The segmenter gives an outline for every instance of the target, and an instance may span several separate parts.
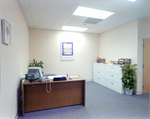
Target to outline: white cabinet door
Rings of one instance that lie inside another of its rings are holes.
[[[108,79],[105,81],[105,85],[109,88],[116,91],[116,92],[120,92],[119,93],[123,94],[123,92],[122,83],[119,83]]]
[[[95,75],[93,76],[94,80],[93,81],[97,83],[99,83],[99,79],[98,75]]]
[[[94,75],[97,75],[101,77],[104,77],[105,75],[104,71],[103,71],[96,69],[94,71]]]
[[[123,92],[122,82],[121,77],[122,77],[122,73],[120,65],[114,65],[104,64],[98,63],[94,63],[93,70],[93,81],[95,81],[95,82],[107,87],[122,94]]]
[[[122,83],[114,82],[114,87],[113,87],[115,91],[116,91],[122,94],[124,93]]]
[[[94,63],[93,76],[93,81],[94,81],[102,85],[104,85],[104,80],[105,72],[102,70],[105,68],[104,64],[96,63]]]
[[[123,81],[121,80],[122,74],[117,74],[106,72],[105,74],[105,78],[108,79],[112,80],[116,82],[121,83]]]
[[[95,75],[94,78],[94,82],[98,83],[102,85],[106,85],[104,83],[104,77],[102,77]]]
[[[105,65],[100,63],[94,63],[94,69],[100,70],[104,71],[105,69]]]
[[[106,65],[105,70],[107,72],[109,72],[117,74],[121,74],[122,73],[121,68],[120,66],[108,65]]]

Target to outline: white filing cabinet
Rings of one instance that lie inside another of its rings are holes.
[[[120,66],[121,65],[112,65],[108,64],[94,63],[93,77],[93,81],[102,85],[109,88],[122,94],[123,94],[124,90],[123,92],[122,80],[121,82],[122,72]]]
[[[93,77],[95,82],[96,82],[102,85],[105,85],[104,79],[105,73],[104,68],[106,67],[102,64],[98,63],[94,63],[94,72],[93,70],[94,74]]]

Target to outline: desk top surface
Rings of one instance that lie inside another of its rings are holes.
[[[37,84],[45,84],[46,82],[50,83],[48,82],[55,83],[62,83],[67,82],[80,81],[85,81],[85,79],[81,77],[73,77],[66,80],[58,81],[53,81],[53,79],[51,79],[48,81],[43,82],[39,82],[35,81],[36,82],[30,82],[29,80],[25,80],[23,83],[23,85],[28,85],[35,84],[39,83]]]

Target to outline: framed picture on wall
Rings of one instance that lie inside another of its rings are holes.
[[[73,42],[68,41],[70,42],[66,41],[61,41],[61,60],[74,60],[74,51]]]
[[[1,20],[2,28],[2,42],[3,44],[7,44],[7,45],[11,44],[11,25],[4,19]]]

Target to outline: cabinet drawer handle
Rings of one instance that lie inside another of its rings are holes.
[[[114,76],[112,75],[111,75],[112,77]]]
[[[112,66],[111,69],[114,69]]]
[[[111,84],[113,84],[112,81]]]

